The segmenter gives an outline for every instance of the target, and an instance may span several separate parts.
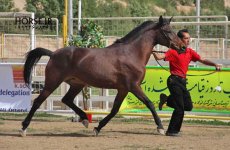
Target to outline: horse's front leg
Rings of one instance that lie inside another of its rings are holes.
[[[70,86],[69,90],[68,91],[64,97],[62,98],[62,102],[72,109],[72,111],[73,109],[78,116],[79,114],[81,121],[82,119],[82,123],[87,129],[88,127],[89,122],[86,114],[86,113],[80,109],[80,108],[75,105],[73,101],[77,94],[79,94],[82,89],[85,86],[83,85],[76,85],[74,86]]]
[[[127,91],[118,90],[118,94],[116,96],[112,109],[110,113],[110,114],[107,115],[104,119],[100,121],[98,127],[95,127],[94,130],[95,136],[97,136],[102,128],[116,115],[119,110],[120,107],[125,97],[128,93]]]
[[[157,124],[158,128],[157,126],[157,131],[161,134],[165,134],[165,132],[161,121],[157,113],[153,104],[144,93],[141,88],[140,86],[137,86],[133,87],[131,92],[140,100],[148,107],[146,108],[149,108],[152,114],[156,124]]]

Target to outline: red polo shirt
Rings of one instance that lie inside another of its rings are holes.
[[[186,52],[184,53],[178,54],[176,50],[170,49],[165,53],[165,61],[169,61],[170,71],[170,72],[172,75],[176,75],[182,77],[182,78],[186,78],[186,74],[188,70],[189,63],[192,61],[196,62],[197,61],[201,59],[200,55],[195,52],[195,51],[190,48],[186,48]]]

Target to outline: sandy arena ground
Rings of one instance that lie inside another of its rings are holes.
[[[16,121],[2,120],[0,123],[0,150],[68,150],[76,149],[89,150],[164,150],[227,150],[230,146],[230,127],[228,126],[195,125],[183,124],[181,136],[179,137],[171,137],[159,135],[156,130],[156,126],[149,123],[146,124],[138,123],[111,122],[103,128],[98,137],[95,137],[92,131],[94,126],[97,126],[97,123],[91,123],[88,128],[84,128],[82,124],[78,122],[63,121],[55,122],[50,122],[32,121],[27,132],[27,137],[19,137],[18,130],[21,126],[21,121]]]

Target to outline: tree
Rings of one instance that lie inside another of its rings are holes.
[[[26,6],[25,4],[26,11],[31,12],[35,12],[36,17],[45,18],[59,18],[57,19],[62,20],[62,16],[64,15],[64,0],[26,0]]]
[[[138,17],[151,16],[151,11],[149,10],[151,10],[145,2],[141,1],[137,1],[129,0],[129,9],[131,13],[131,17],[132,16]]]
[[[105,43],[104,38],[103,31],[102,27],[98,25],[94,22],[89,20],[83,20],[82,23],[81,30],[79,34],[79,35],[71,37],[68,43],[68,46],[72,46],[71,45],[78,47],[89,48],[101,48],[105,47]]]
[[[14,4],[12,0],[0,0],[0,12],[7,12],[14,11],[17,10],[12,8],[14,8]]]

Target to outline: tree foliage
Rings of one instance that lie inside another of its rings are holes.
[[[204,14],[209,15],[225,15],[225,13],[224,0],[202,0],[201,3],[201,14],[204,15]]]
[[[147,16],[151,16],[151,10],[149,6],[145,3],[142,1],[143,2],[137,1],[129,0],[129,5],[128,9],[130,10],[130,15],[133,16],[140,17]]]
[[[59,18],[57,19],[62,20],[62,16],[64,15],[64,0],[26,0],[26,4],[25,7],[26,11],[31,12],[35,12],[36,17],[45,18]],[[73,7],[73,12],[76,13],[76,2],[77,1],[73,0],[73,4],[74,8]]]
[[[177,15],[196,15],[194,11],[187,14],[183,14],[183,12],[178,12],[176,7],[179,3],[181,5],[194,6],[197,0],[122,0],[118,1],[110,0],[82,0],[82,17],[131,17],[129,16],[136,17],[140,16],[142,17],[147,16],[164,15],[168,16]],[[26,4],[25,9],[30,12],[35,12],[37,17],[55,17],[61,20],[64,13],[64,0],[26,0]],[[228,9],[224,8],[224,0],[201,0],[201,15],[224,15],[229,12]],[[77,18],[78,14],[78,0],[73,0],[73,17]],[[156,6],[165,10],[165,12],[160,12],[160,13],[153,9],[153,6]],[[6,1],[8,0],[0,0],[3,3],[7,3],[11,4],[12,0]],[[8,6],[9,5],[2,5],[5,7],[1,9],[5,11]]]
[[[14,4],[12,0],[0,0],[0,12],[7,12],[14,11],[17,9],[14,9]]]
[[[101,48],[105,47],[105,42],[104,38],[103,31],[102,27],[98,25],[94,22],[89,20],[83,20],[80,33],[76,36],[72,36],[70,40],[69,41],[68,45],[70,46],[72,45],[77,47],[90,48]]]
[[[87,48],[101,48],[105,47],[105,42],[103,34],[103,30],[101,26],[97,25],[95,22],[87,20],[84,20],[82,23],[81,29],[79,35],[75,36],[71,36],[73,37],[69,40],[68,46],[73,46]],[[87,105],[89,97],[90,99],[89,88],[86,86],[85,86],[82,91],[83,95],[83,105],[85,110],[87,110]]]

